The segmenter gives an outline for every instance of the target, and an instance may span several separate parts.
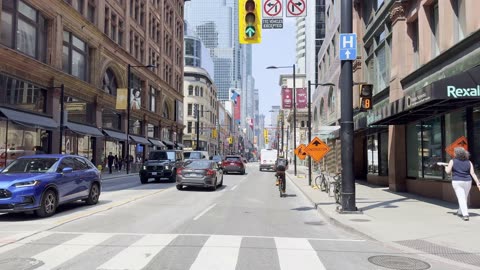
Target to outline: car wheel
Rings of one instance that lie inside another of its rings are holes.
[[[140,177],[141,184],[147,184],[148,182],[148,178],[144,177]]]
[[[51,216],[55,213],[58,202],[56,193],[52,190],[50,189],[46,191],[45,192],[41,199],[40,205],[39,209],[35,211],[36,215],[40,217],[47,217]]]
[[[100,189],[98,184],[97,183],[93,183],[90,189],[90,190],[88,198],[87,197],[86,204],[89,205],[94,205],[98,203],[100,194]]]
[[[215,179],[214,185],[211,187],[210,188],[211,191],[215,191],[217,187],[217,179]]]
[[[177,190],[183,190],[183,185],[176,185]]]
[[[244,169],[241,173],[241,175],[245,175],[245,171]]]

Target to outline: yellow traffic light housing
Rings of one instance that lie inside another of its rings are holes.
[[[239,43],[244,44],[253,44],[261,42],[261,0],[239,0]]]
[[[360,84],[359,86],[360,96],[360,111],[367,111],[372,109],[373,107],[373,85],[371,84]]]
[[[268,138],[268,130],[266,129],[264,129],[264,138]]]

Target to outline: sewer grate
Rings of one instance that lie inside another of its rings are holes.
[[[466,252],[464,251],[448,247],[432,243],[428,241],[422,240],[406,240],[404,241],[397,241],[399,244],[418,250],[425,252],[425,253],[434,255],[451,260],[459,262],[476,266],[480,266],[480,257],[478,254]]]
[[[3,269],[16,269],[29,270],[34,269],[44,264],[42,261],[30,258],[10,258],[8,259],[0,260],[0,268]]]
[[[368,257],[368,261],[373,264],[383,267],[391,269],[402,270],[420,270],[429,269],[431,266],[426,262],[416,259],[408,257],[399,256],[383,255],[376,256]]]

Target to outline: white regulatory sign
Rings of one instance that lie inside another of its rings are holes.
[[[282,18],[283,14],[283,5],[282,0],[262,0],[262,4],[263,8],[262,7],[263,18],[265,19]]]
[[[286,16],[289,17],[305,17],[306,15],[306,0],[287,0],[286,9]]]

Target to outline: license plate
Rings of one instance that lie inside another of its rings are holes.
[[[157,172],[152,172],[152,175],[157,175]]]
[[[230,165],[235,166],[233,165],[237,165],[234,163],[230,163]]]
[[[192,177],[200,177],[201,175],[193,173],[188,176]]]

